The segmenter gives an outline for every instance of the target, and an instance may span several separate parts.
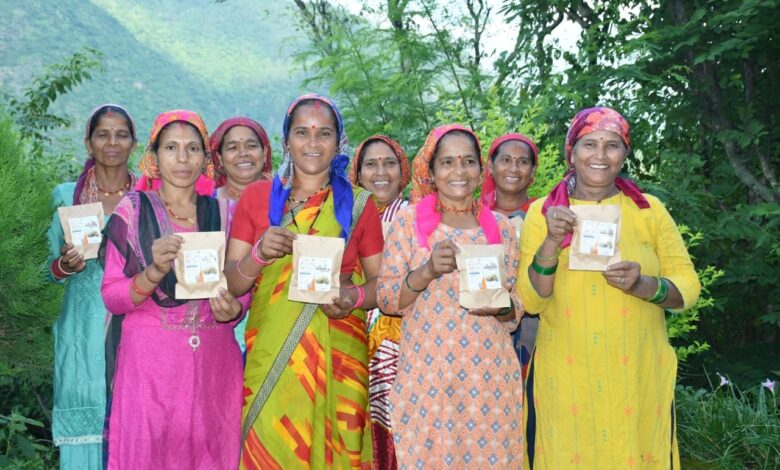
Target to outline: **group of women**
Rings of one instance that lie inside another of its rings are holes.
[[[52,279],[67,283],[62,313],[55,327],[56,350],[53,431],[63,468],[379,468],[680,468],[674,429],[675,356],[666,336],[664,309],[688,308],[700,293],[698,279],[676,226],[662,204],[619,173],[631,148],[628,122],[610,108],[590,108],[576,114],[566,139],[567,174],[548,196],[535,202],[526,194],[538,167],[539,150],[530,138],[514,132],[495,139],[483,162],[481,142],[471,129],[454,124],[433,128],[411,165],[397,141],[379,134],[360,143],[351,161],[344,123],[336,103],[323,96],[309,93],[294,100],[286,112],[282,135],[283,163],[272,173],[270,141],[261,125],[248,118],[227,119],[210,137],[198,114],[181,110],[164,113],[156,118],[136,176],[126,166],[138,139],[131,115],[118,105],[100,105],[87,120],[85,143],[89,156],[77,182],[59,185],[53,194],[57,206],[101,202],[107,216],[99,259],[86,261],[75,246],[65,243],[58,217],[53,218],[50,234]],[[186,243],[179,232],[223,232],[228,242],[224,272],[229,287],[210,300],[177,300],[173,260]],[[568,253],[576,217],[571,205],[617,204],[621,207],[620,248],[624,260],[601,272],[568,270]],[[289,301],[294,241],[303,234],[344,239],[339,289],[326,305]],[[456,254],[466,245],[502,245],[510,306],[503,308],[460,308]],[[410,200],[403,194],[411,180]]]

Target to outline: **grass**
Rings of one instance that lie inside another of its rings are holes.
[[[760,385],[747,390],[741,390],[724,378],[719,386],[706,389],[678,386],[676,396],[677,428],[679,445],[685,468],[710,469],[780,469],[780,417],[774,392]]]

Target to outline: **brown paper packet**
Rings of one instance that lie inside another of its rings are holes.
[[[569,260],[569,270],[604,271],[608,265],[621,261],[619,246],[620,240],[620,225],[621,211],[619,205],[585,205],[571,206],[570,208],[577,216],[570,249]]]
[[[212,232],[191,232],[175,233],[183,238],[183,242],[175,260],[174,269],[177,281],[175,295],[175,300],[194,299],[204,299],[218,297],[220,288],[227,289],[227,281],[223,272],[225,256],[226,236],[225,232],[219,231]]]
[[[459,305],[467,309],[490,308],[504,308],[512,305],[509,293],[504,286],[507,278],[504,261],[505,254],[503,244],[485,245],[458,244],[459,251],[456,255],[456,261],[459,273]]]
[[[61,223],[63,229],[64,239],[67,243],[72,243],[80,253],[82,253],[85,259],[92,259],[97,258],[98,252],[102,239],[102,230],[105,224],[103,205],[98,203],[59,207],[58,212]]]
[[[340,293],[340,270],[346,242],[342,238],[305,235],[299,234],[293,242],[293,268],[290,287],[288,293],[288,300],[317,304],[331,304],[333,297],[338,297]]]

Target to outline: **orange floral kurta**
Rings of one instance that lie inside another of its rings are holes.
[[[516,469],[522,466],[523,445],[521,372],[509,332],[517,328],[517,319],[502,324],[496,318],[471,315],[458,305],[458,271],[440,276],[408,308],[398,310],[399,293],[406,274],[426,262],[431,252],[419,246],[413,227],[415,212],[412,205],[400,213],[393,222],[387,235],[378,285],[378,305],[385,313],[403,315],[398,371],[390,397],[393,432],[399,468],[485,468]],[[514,283],[518,264],[518,248],[514,226],[503,215],[496,215],[504,246],[509,281]],[[482,228],[462,230],[440,224],[429,239],[430,246],[446,238],[461,244],[487,244]]]

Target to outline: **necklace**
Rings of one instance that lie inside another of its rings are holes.
[[[439,200],[436,207],[437,212],[444,213],[465,214],[469,213],[474,214],[477,212],[477,202],[473,200],[471,206],[465,209],[457,209],[449,207],[441,203],[441,201]]]
[[[227,183],[224,187],[224,189],[230,199],[237,200],[239,200],[243,190],[239,190],[235,188],[229,183]]]
[[[130,174],[128,174],[126,183],[121,187],[117,190],[111,191],[101,188],[97,181],[97,178],[95,178],[95,183],[99,192],[103,193],[103,197],[108,197],[117,194],[122,197],[130,187],[131,183],[131,178]]]
[[[329,183],[327,183],[321,187],[316,191],[305,198],[306,199],[299,200],[292,197],[292,191],[288,197],[288,202],[294,203],[296,207],[300,205],[305,204],[311,197],[320,192],[326,189],[329,185]]]
[[[162,200],[167,210],[172,217],[178,220],[187,222],[193,225],[196,225],[196,220],[197,214],[192,217],[184,217],[177,215],[165,200],[161,197],[160,199]]]

